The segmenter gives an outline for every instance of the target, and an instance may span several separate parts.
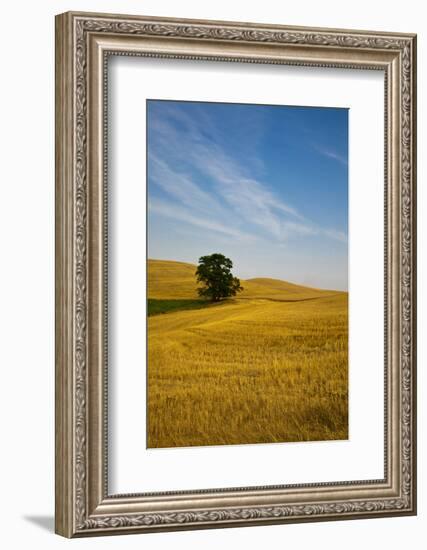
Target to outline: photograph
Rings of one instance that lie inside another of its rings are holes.
[[[348,289],[348,140],[349,110],[345,108],[225,103],[150,99],[146,101],[147,138],[147,367],[147,409],[147,448],[165,448],[345,440],[349,439]]]
[[[240,8],[201,10],[199,2],[184,12],[173,3],[158,12],[148,7],[145,14],[68,11],[55,15],[55,59],[36,65],[55,92],[55,114],[49,94],[30,104],[47,106],[34,135],[55,115],[55,132],[51,140],[29,139],[29,146],[17,148],[22,158],[33,151],[44,170],[47,156],[37,147],[56,145],[50,156],[55,166],[55,351],[55,398],[48,416],[54,415],[55,464],[47,469],[55,479],[55,510],[49,520],[56,534],[68,538],[108,536],[190,531],[198,545],[216,547],[222,529],[275,525],[256,542],[274,538],[280,524],[292,525],[286,535],[298,546],[303,532],[308,546],[318,545],[320,526],[329,546],[341,548],[337,521],[352,533],[345,539],[361,546],[352,519],[395,518],[420,540],[423,524],[417,523],[417,481],[417,81],[417,30],[420,24],[417,10],[395,10],[383,1],[357,29],[352,27],[360,7],[326,10],[318,4],[297,6],[299,17],[263,5],[239,22]],[[379,535],[385,546],[403,545],[408,535],[391,519],[387,531],[369,528],[365,543]],[[43,200],[34,162],[12,162],[9,180],[13,183],[18,168],[32,168],[23,180],[37,199]],[[22,185],[10,185],[19,199],[17,221],[21,223],[26,208],[44,223],[49,219],[32,200],[23,200]],[[25,321],[32,309],[25,299],[23,315],[12,291],[12,320]],[[13,116],[13,122],[26,128],[9,134],[27,139],[29,116]],[[39,412],[40,391],[20,375],[20,384],[35,395],[34,412]],[[41,524],[42,516],[26,505],[21,520]],[[34,64],[15,74],[25,90]],[[25,274],[39,247],[21,257]],[[35,20],[32,44],[36,44],[44,14]],[[17,342],[12,352],[35,347]],[[24,456],[33,443],[24,437]],[[29,322],[34,333],[42,324]],[[14,434],[23,431],[12,423]]]

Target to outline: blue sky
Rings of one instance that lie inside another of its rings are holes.
[[[348,113],[346,109],[148,100],[147,104],[148,174],[148,257],[197,263],[200,256],[216,252],[221,252],[233,260],[235,275],[243,279],[255,277],[272,277],[321,288],[348,290]]]

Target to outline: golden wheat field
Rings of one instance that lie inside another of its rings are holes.
[[[245,290],[235,298],[201,308],[163,313],[148,317],[148,446],[152,448],[171,447],[348,439],[348,293],[314,289],[272,279],[253,279],[241,282]],[[157,300],[197,300],[194,265],[170,261],[148,260],[148,297]]]

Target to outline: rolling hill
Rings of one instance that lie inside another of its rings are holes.
[[[242,281],[245,290],[235,298],[214,304],[198,299],[194,275],[196,267],[192,264],[160,260],[148,260],[148,298],[161,308],[148,318],[148,409],[147,442],[149,448],[348,439],[348,294],[344,292],[319,290],[273,279],[259,278]]]
[[[154,299],[168,300],[198,299],[197,286],[195,275],[196,265],[188,263],[172,261],[148,259],[148,297]],[[303,286],[272,278],[255,278],[240,281],[244,289],[235,299],[246,299],[259,298],[283,301],[289,301],[309,299],[340,293],[339,291],[321,290]]]

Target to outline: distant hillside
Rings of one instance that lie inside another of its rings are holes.
[[[192,264],[182,262],[148,259],[148,297],[159,299],[189,299],[198,298],[196,277],[195,276],[196,266]]]
[[[282,300],[298,300],[307,299],[331,293],[330,291],[326,291],[303,286],[294,284],[289,282],[276,279],[266,278],[255,278],[244,281],[242,284],[245,290],[241,294],[241,298],[264,298]]]
[[[196,265],[187,263],[174,261],[148,259],[148,297],[156,299],[193,299],[198,298],[197,287],[197,282],[195,277]],[[298,285],[277,279],[265,278],[256,278],[241,281],[244,291],[238,294],[238,299],[264,299],[288,301],[294,301],[308,299],[339,293],[338,291],[321,290]]]

